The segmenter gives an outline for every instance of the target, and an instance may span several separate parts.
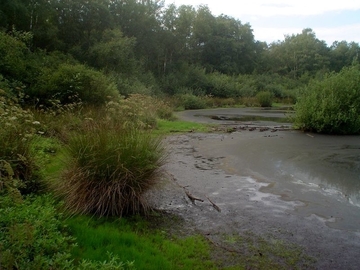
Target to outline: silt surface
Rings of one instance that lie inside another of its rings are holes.
[[[248,232],[266,238],[276,239],[299,246],[308,255],[316,259],[311,268],[322,269],[360,269],[360,136],[333,136],[305,133],[286,128],[286,125],[262,119],[258,121],[242,121],[233,115],[244,113],[241,109],[231,110],[206,111],[208,115],[221,114],[223,121],[219,123],[231,129],[232,133],[190,133],[170,136],[164,139],[168,154],[167,161],[163,168],[165,176],[160,186],[153,194],[155,207],[179,216],[193,224],[188,229],[200,232],[213,242],[218,243],[222,241],[221,235],[241,235]],[[200,111],[193,111],[179,116],[186,120],[214,123],[214,117],[199,117]],[[283,112],[273,112],[280,117]],[[277,117],[271,112],[271,117]]]

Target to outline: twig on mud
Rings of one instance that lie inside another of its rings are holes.
[[[176,180],[176,179],[172,174],[167,172],[167,173],[175,182],[179,187],[183,188],[187,196],[191,201],[193,203],[195,203],[196,200],[202,202],[204,202],[204,200],[194,197],[186,188],[189,186],[187,185],[188,186],[183,186],[179,184]]]
[[[210,199],[210,198],[206,196],[206,197],[215,209],[219,212],[221,212],[221,209],[211,200]]]
[[[204,200],[194,197],[192,194],[191,195],[189,191],[187,191],[185,187],[183,187],[185,192],[188,197],[193,203],[197,200],[201,202],[204,202]]]

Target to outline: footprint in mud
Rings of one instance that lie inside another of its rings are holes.
[[[219,160],[223,159],[224,157],[207,158],[199,157],[201,158],[197,158],[195,162],[195,166],[197,169],[204,170],[211,170],[215,168],[216,166],[216,165],[220,164]]]

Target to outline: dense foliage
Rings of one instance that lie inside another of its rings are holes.
[[[302,93],[296,105],[296,123],[301,129],[324,133],[339,134],[360,134],[360,67],[358,65],[347,68],[345,68],[339,73],[333,73],[329,75],[321,81],[313,81]]]
[[[56,212],[53,199],[48,196],[29,197],[22,201],[14,203],[10,196],[1,195],[0,200],[0,243],[0,254],[1,252],[0,263],[2,269],[44,269],[48,268],[59,269],[63,269],[71,267],[72,262],[70,252],[74,239],[66,234],[64,225],[61,221],[61,216]]]
[[[147,1],[129,0],[76,0],[72,1],[58,0],[43,1],[4,0],[0,8],[0,72],[9,87],[22,84],[28,97],[27,102],[37,103],[37,98],[53,98],[66,99],[67,95],[77,91],[83,102],[102,103],[107,95],[114,95],[115,91],[124,95],[135,93],[150,94],[182,94],[207,95],[224,98],[230,98],[248,96],[254,97],[260,91],[270,91],[275,98],[293,98],[298,87],[307,84],[311,78],[320,78],[328,71],[340,71],[343,67],[359,61],[358,57],[360,50],[359,44],[354,42],[336,41],[329,46],[323,41],[319,40],[311,29],[305,29],[300,33],[286,36],[283,41],[279,41],[268,44],[256,40],[250,24],[225,15],[214,16],[207,6],[175,5],[164,6],[162,1],[156,0]],[[107,85],[100,90],[99,85]],[[106,74],[106,78],[100,72]]]

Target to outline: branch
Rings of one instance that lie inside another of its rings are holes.
[[[210,197],[209,199],[206,195],[206,197],[215,209],[219,212],[221,212],[221,210],[214,202],[210,200]]]

